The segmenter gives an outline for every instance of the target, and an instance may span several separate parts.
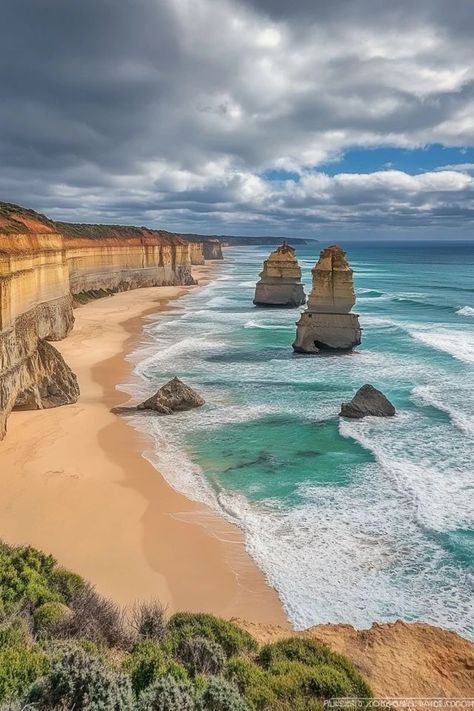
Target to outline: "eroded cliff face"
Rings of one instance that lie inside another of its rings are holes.
[[[65,382],[61,384],[56,367],[62,360],[61,356],[52,346],[41,348],[40,344],[46,339],[53,341],[62,339],[70,332],[74,321],[67,266],[62,237],[57,231],[53,223],[30,212],[20,212],[0,208],[0,439],[5,434],[7,417],[19,400],[30,401],[32,407],[50,406],[48,399],[48,388],[55,392],[63,387],[69,394],[69,401],[74,402],[78,395],[77,384],[71,370],[64,364],[61,377]]]
[[[203,242],[203,252],[205,260],[222,260],[223,256],[221,242],[217,239],[208,239]]]
[[[76,378],[55,348],[45,342],[63,339],[74,325],[73,302],[80,302],[79,296],[98,292],[109,293],[142,287],[195,284],[190,265],[204,263],[203,242],[189,242],[178,235],[142,228],[107,225],[83,225],[53,222],[40,214],[10,204],[0,203],[0,439],[5,435],[8,414],[15,408],[44,408],[75,402],[79,394]]]
[[[139,228],[108,225],[82,225],[67,223],[55,223],[63,236],[68,267],[70,291],[74,295],[85,292],[103,290],[114,292],[143,287],[178,285],[191,285],[195,283],[191,271],[191,265],[204,263],[202,244],[192,244],[177,236],[166,233]]]

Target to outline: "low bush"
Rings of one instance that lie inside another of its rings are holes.
[[[33,613],[34,629],[35,635],[39,638],[49,638],[54,636],[60,630],[61,626],[67,623],[73,613],[65,604],[58,602],[47,602],[39,606]]]
[[[264,670],[254,661],[248,658],[234,657],[227,661],[224,673],[226,678],[233,683],[252,708],[258,711],[265,709],[273,709],[277,702],[277,697],[272,687],[271,680],[268,673]]]
[[[182,680],[178,680],[171,676],[166,676],[157,680],[139,696],[139,711],[195,711],[195,704],[192,686],[187,682]]]
[[[30,547],[12,547],[0,543],[0,565],[1,575],[0,598],[0,608],[6,614],[12,611],[27,608],[33,608],[45,602],[54,601],[62,601],[60,593],[55,589],[51,579],[56,563],[53,557]]]
[[[203,674],[217,675],[221,673],[224,667],[226,660],[225,654],[221,645],[213,640],[200,636],[188,638],[181,643],[177,651],[177,655],[181,662],[192,675]]]
[[[132,627],[134,628],[139,639],[149,639],[159,641],[163,640],[166,635],[167,629],[166,612],[164,607],[158,601],[151,601],[149,602],[143,602],[136,604],[132,610]]]
[[[137,643],[127,657],[124,663],[123,668],[130,677],[133,689],[137,696],[144,690],[161,677],[170,675],[177,680],[186,681],[188,676],[185,668],[166,653],[160,645],[152,640],[144,640]]]
[[[26,693],[33,682],[48,671],[49,661],[47,655],[42,651],[34,648],[22,647],[4,647],[0,649],[0,703],[7,702],[22,696]]]
[[[197,636],[206,638],[220,644],[226,656],[230,657],[237,654],[256,651],[258,646],[250,634],[230,622],[217,618],[212,615],[203,613],[177,613],[170,618],[168,625],[168,631],[175,650],[179,649],[182,643],[189,638]]]
[[[119,672],[109,669],[96,657],[90,656],[80,649],[75,649],[62,656],[53,666],[49,673],[33,685],[27,697],[27,702],[33,704],[35,708],[44,710],[62,708],[72,708],[76,711],[102,711],[106,709],[112,711],[129,711],[133,709],[134,701],[130,682],[127,676]]]
[[[85,638],[99,644],[125,649],[129,648],[133,642],[133,637],[125,621],[124,614],[120,607],[110,600],[101,596],[90,586],[85,586],[70,602],[71,614],[60,623],[55,630],[58,637],[65,639]]]
[[[30,620],[29,616],[19,617],[21,616],[14,616],[0,625],[0,650],[6,647],[22,647],[30,645],[33,641],[32,638]]]
[[[200,711],[250,711],[249,707],[235,686],[222,677],[210,677],[208,683],[198,701],[197,708]]]

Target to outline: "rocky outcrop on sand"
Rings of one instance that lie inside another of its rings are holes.
[[[422,623],[406,623],[398,621],[394,623],[375,624],[369,629],[358,630],[350,625],[340,624],[325,624],[317,625],[303,632],[291,632],[292,635],[318,640],[328,645],[332,651],[345,655],[366,679],[377,697],[422,699],[433,698],[472,698],[474,661],[474,644],[453,632]],[[280,627],[236,620],[238,624],[249,632],[262,644],[272,643],[289,636],[289,630]],[[422,703],[412,708],[427,708]]]
[[[31,385],[20,392],[17,397],[14,406],[14,410],[47,409],[77,402],[80,393],[76,376],[69,367],[60,353],[50,344],[44,340],[40,340],[33,356],[28,363],[27,369],[30,375]]]
[[[382,392],[369,384],[364,384],[357,392],[350,402],[342,403],[341,408],[340,415],[349,418],[362,418],[366,416],[389,417],[395,415],[395,408]]]
[[[292,348],[299,353],[317,353],[323,350],[349,351],[361,342],[361,331],[358,316],[350,312],[355,303],[355,294],[353,286],[353,273],[347,261],[345,252],[338,245],[333,245],[321,251],[319,260],[312,271],[313,281],[312,290],[308,298],[307,308],[302,314],[297,324],[296,338]]]
[[[205,404],[204,399],[195,391],[190,387],[183,383],[179,378],[175,377],[159,389],[156,394],[137,406],[137,410],[151,410],[162,415],[169,415],[178,412],[185,411],[199,407]]]
[[[294,249],[284,241],[283,244],[270,254],[263,264],[263,270],[260,274],[260,279],[256,285],[255,295],[253,303],[258,306],[297,307],[305,303],[305,296],[301,279],[301,270]]]

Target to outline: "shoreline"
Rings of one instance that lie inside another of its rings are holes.
[[[48,410],[11,413],[7,436],[0,444],[1,475],[0,518],[0,538],[11,544],[30,544],[54,555],[61,564],[84,576],[103,594],[124,605],[140,599],[158,598],[170,613],[180,610],[209,612],[224,617],[241,617],[250,621],[277,624],[291,630],[278,597],[245,548],[244,533],[203,504],[193,502],[173,489],[143,454],[152,441],[119,416],[110,412],[112,407],[126,403],[131,397],[116,387],[128,379],[134,367],[126,357],[140,341],[146,316],[167,309],[169,300],[176,299],[195,287],[156,287],[129,291],[88,303],[75,311],[76,323],[70,336],[55,344],[78,377],[82,395],[77,404]],[[201,286],[212,269],[212,265],[192,269]]]

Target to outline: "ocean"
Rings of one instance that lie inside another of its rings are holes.
[[[144,453],[176,489],[193,499],[206,502],[244,530],[248,550],[278,593],[291,623],[299,630],[318,623],[350,623],[362,629],[377,621],[426,621],[474,637],[474,243],[439,242],[343,243],[353,270],[363,339],[355,354],[314,356],[294,355],[291,346],[300,309],[263,309],[252,306],[255,283],[270,247],[230,248],[207,285],[174,302],[169,312],[148,318],[141,346],[130,356],[135,366],[134,382],[126,387],[136,398],[147,395],[176,374],[206,398],[204,408],[166,418],[149,415],[133,420],[153,436],[154,450]],[[383,390],[397,408],[396,418],[349,421],[338,417],[341,402],[349,399],[364,382]],[[310,290],[311,271],[325,242],[297,247],[306,293]]]

